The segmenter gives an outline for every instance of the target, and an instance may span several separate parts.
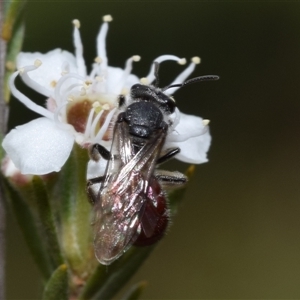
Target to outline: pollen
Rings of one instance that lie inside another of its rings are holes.
[[[183,65],[187,64],[185,63],[187,62],[185,58],[182,58],[178,60],[178,64]]]
[[[34,66],[36,67],[40,67],[42,65],[42,61],[38,59],[37,58],[34,62]]]
[[[132,60],[135,62],[137,62],[141,60],[141,56],[137,55],[133,55],[135,56],[132,56]]]
[[[89,87],[92,83],[92,81],[90,80],[86,80],[84,83],[84,87],[85,89],[89,88]]]
[[[74,97],[73,96],[69,96],[67,99],[68,102],[73,102],[74,101]]]
[[[93,60],[97,63],[100,64],[102,61],[102,59],[98,56]]]
[[[104,110],[109,110],[110,108],[110,107],[107,103],[103,105],[102,108]]]
[[[201,60],[201,58],[196,56],[192,58],[191,61],[196,64],[200,64]]]
[[[103,17],[103,21],[106,22],[111,22],[113,19],[111,15],[106,15],[104,16]]]
[[[203,119],[202,122],[203,125],[206,126],[210,123],[210,120],[207,119]]]
[[[92,105],[93,108],[96,108],[101,106],[99,101],[95,101]]]
[[[74,19],[72,22],[75,27],[79,29],[80,27],[80,21],[78,19]]]
[[[140,83],[146,85],[148,85],[149,82],[147,78],[145,77],[144,77],[140,79]]]
[[[50,82],[50,86],[53,88],[55,88],[57,84],[57,81],[54,80]]]

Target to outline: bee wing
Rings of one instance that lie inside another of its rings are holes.
[[[96,256],[100,263],[105,264],[110,264],[119,257],[132,245],[139,235],[141,231],[140,219],[144,212],[150,177],[151,177],[166,136],[166,131],[163,130],[145,144],[139,152],[134,155],[133,148],[130,137],[128,133],[128,125],[120,122],[115,125],[114,139],[113,144],[115,154],[119,153],[119,158],[109,162],[107,168],[107,174],[103,187],[100,192],[100,200],[95,205],[95,219],[94,226],[95,236],[94,243]]]

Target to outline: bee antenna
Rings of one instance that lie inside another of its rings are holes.
[[[159,64],[158,62],[154,62],[154,73],[155,79],[153,83],[154,86],[157,87],[158,87],[159,81],[159,74],[158,76],[159,68]]]
[[[220,77],[216,75],[203,75],[205,76],[201,76],[193,78],[188,80],[183,83],[179,84],[173,84],[163,88],[162,90],[163,92],[167,90],[168,89],[176,87],[183,87],[190,84],[197,82],[205,81],[218,80]]]

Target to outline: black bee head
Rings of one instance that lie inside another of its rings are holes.
[[[140,84],[136,84],[131,87],[131,98],[135,101],[147,101],[152,102],[158,106],[164,113],[168,114],[172,114],[175,110],[176,105],[173,99],[165,94],[160,89],[153,86],[144,85]]]

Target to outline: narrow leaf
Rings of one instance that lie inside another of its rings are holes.
[[[53,261],[53,262],[56,267],[63,263],[63,260],[58,240],[57,232],[54,221],[52,210],[50,203],[50,200],[43,181],[39,176],[34,176],[32,182],[36,203],[39,219],[43,231],[45,235],[45,241],[47,246],[48,252]]]
[[[17,0],[19,1],[11,1],[10,9],[8,11],[12,12],[10,18],[6,19],[6,27],[3,27],[3,33],[8,40],[7,47],[7,51],[5,61],[5,66],[6,68],[4,78],[4,90],[3,92],[5,101],[8,103],[10,98],[10,90],[8,86],[8,80],[10,76],[15,70],[16,66],[15,62],[18,54],[21,50],[24,38],[25,29],[24,20],[23,22],[24,1]],[[18,17],[13,20],[11,16]],[[17,10],[17,15],[15,14]]]
[[[68,270],[66,265],[62,264],[54,271],[51,277],[45,287],[43,295],[42,300],[67,300],[68,298]]]
[[[83,149],[76,145],[74,147],[69,158],[59,174],[59,180],[54,192],[58,201],[57,205],[59,213],[61,228],[61,238],[63,251],[71,269],[77,273],[82,273],[91,268],[86,264],[92,258],[91,239],[91,224],[90,217],[91,207],[87,198],[86,191],[86,169],[88,158],[86,149]]]
[[[13,33],[13,30],[15,23],[23,9],[26,2],[27,1],[21,0],[14,0],[12,1],[7,1],[5,9],[5,15],[4,22],[2,28],[1,36],[5,41],[9,41],[10,40]]]
[[[44,245],[43,240],[40,235],[36,224],[35,219],[30,209],[22,197],[11,185],[7,180],[7,179],[1,176],[1,177],[7,197],[11,204],[15,216],[30,251],[37,265],[40,270],[43,277],[47,281],[53,271],[49,258],[49,254]]]
[[[124,285],[139,268],[144,261],[149,255],[155,246],[151,246],[149,247],[142,247],[144,248],[133,247],[129,250],[119,259],[112,264],[108,266],[99,265],[92,277],[89,279],[80,296],[79,299],[91,299],[91,298],[100,300],[103,299],[111,299]]]
[[[142,281],[132,286],[122,298],[122,300],[138,300],[140,297],[142,293],[146,287],[147,286],[147,282],[146,281]]]

